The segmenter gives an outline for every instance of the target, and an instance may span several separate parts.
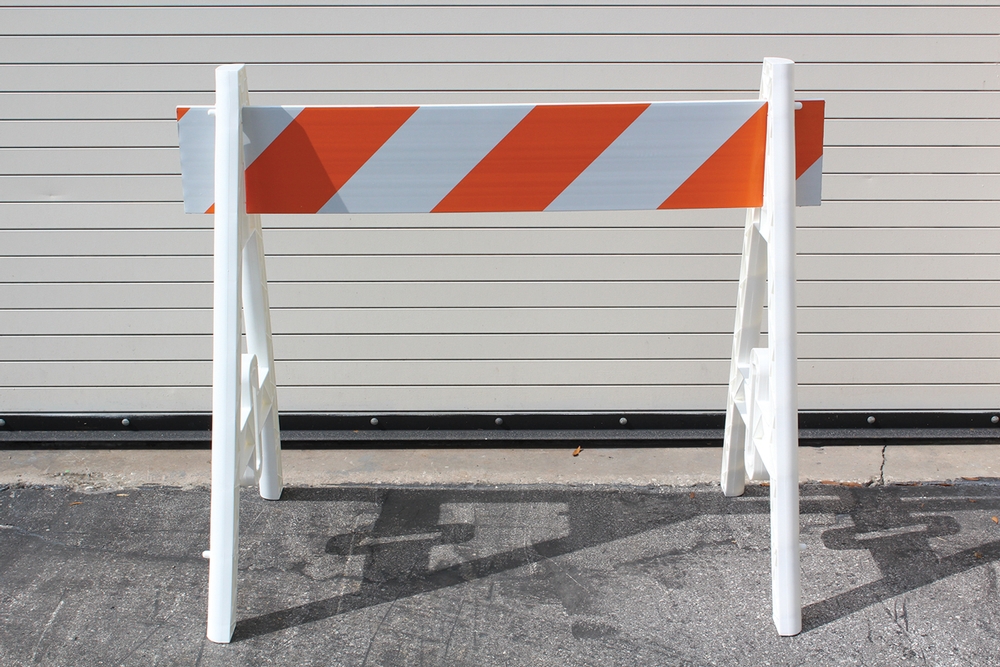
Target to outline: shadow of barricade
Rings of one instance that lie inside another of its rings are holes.
[[[374,501],[379,509],[374,523],[357,532],[331,535],[325,544],[325,554],[364,559],[359,585],[352,591],[238,621],[233,641],[244,640],[401,599],[481,579],[545,560],[670,526],[700,516],[743,516],[768,514],[767,487],[748,486],[745,499],[765,502],[733,501],[714,488],[702,492],[610,489],[367,488],[287,489],[283,501],[327,503]],[[908,500],[915,487],[805,486],[799,508],[803,515],[822,513],[849,515],[851,526],[828,529],[821,534],[825,549],[869,551],[881,574],[879,579],[803,607],[803,632],[815,629],[874,604],[984,564],[1000,560],[1000,539],[939,558],[929,540],[958,534],[961,526],[951,513],[969,508],[969,492],[977,496],[978,508],[1000,511],[1000,502],[994,485],[919,487],[921,505]],[[564,506],[565,532],[558,536],[442,566],[431,557],[436,547],[468,544],[477,533],[476,522],[454,522],[441,515],[445,505],[489,506],[497,504],[554,503]]]
[[[882,575],[876,580],[803,607],[803,631],[809,631],[870,606],[977,567],[1000,560],[1000,540],[989,541],[942,556],[933,546],[932,540],[944,541],[961,533],[961,526],[952,514],[973,509],[999,511],[1000,501],[993,485],[917,485],[842,489],[839,494],[846,503],[845,511],[853,522],[851,526],[826,530],[822,534],[823,546],[833,550],[866,550]]]

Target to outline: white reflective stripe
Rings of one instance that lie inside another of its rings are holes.
[[[319,213],[346,212],[430,212],[531,110],[534,105],[499,105],[495,106],[421,106],[321,209]]]
[[[244,107],[242,116],[244,136],[244,159],[246,167],[250,166],[257,158],[288,126],[305,107],[299,106],[271,106],[269,107]]]
[[[214,168],[215,116],[208,113],[212,106],[190,107],[178,122],[178,127],[184,208],[185,213],[204,213],[214,203]]]
[[[657,208],[762,106],[761,100],[745,101],[653,103],[585,170],[549,205],[546,210],[648,210]]]
[[[821,205],[822,195],[822,165],[823,159],[821,155],[815,163],[806,170],[796,181],[796,206],[817,206]]]

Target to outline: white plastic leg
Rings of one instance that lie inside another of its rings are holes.
[[[248,486],[259,482],[260,474],[260,395],[257,357],[245,353],[242,357],[241,420],[241,433],[239,441],[238,457],[239,461],[237,469],[242,471],[241,486]]]
[[[773,467],[774,450],[773,433],[773,417],[769,392],[770,378],[770,354],[767,348],[753,348],[750,357],[750,373],[747,385],[747,429],[744,455],[747,475],[753,481],[763,481],[769,479],[768,469]]]
[[[259,489],[261,497],[275,501],[280,497],[283,486],[279,430],[277,417],[278,409],[275,383],[274,362],[262,233],[259,215],[247,215],[245,222],[247,233],[243,253],[243,287],[242,292],[248,354],[255,355],[259,364],[260,386],[260,465]]]
[[[243,470],[239,470],[238,439],[241,434],[240,423],[241,330],[240,313],[241,253],[240,215],[243,209],[242,131],[240,123],[241,103],[246,99],[246,83],[243,65],[228,65],[216,69],[215,222],[214,243],[213,370],[212,482],[207,635],[212,642],[228,643],[235,627],[239,522],[239,485]]]
[[[771,519],[772,599],[773,620],[779,635],[788,636],[799,634],[802,628],[801,611],[801,596],[798,497],[798,479],[790,482],[786,475],[780,478],[775,474],[770,481]]]
[[[265,418],[261,429],[261,452],[259,490],[261,497],[270,500],[278,500],[283,490],[283,475],[281,463],[280,443],[276,417],[276,410],[272,407]]]
[[[730,497],[742,495],[745,489],[746,474],[744,468],[744,449],[743,444],[746,434],[746,426],[734,402],[730,399],[727,406],[721,477],[721,485],[724,495]]]
[[[799,536],[797,373],[794,274],[795,186],[794,100],[793,62],[787,60],[767,58],[764,63],[762,89],[769,90],[768,133],[765,167],[765,205],[769,210],[770,234],[766,235],[768,246],[768,348],[770,355],[769,393],[774,422],[774,467],[770,470],[772,585],[773,618],[780,635],[793,635],[801,632],[801,593]]]
[[[721,481],[722,489],[726,496],[737,496],[743,494],[745,483],[745,443],[747,436],[746,417],[747,407],[746,392],[751,350],[759,345],[766,291],[766,246],[758,230],[761,209],[749,209],[747,213],[742,254],[728,392]]]

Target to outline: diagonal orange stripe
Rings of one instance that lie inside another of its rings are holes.
[[[182,118],[190,109],[189,107],[176,107],[176,113],[177,121],[180,121]]]
[[[553,105],[537,106],[488,154],[461,181],[432,211],[437,212],[542,211],[647,108],[649,104],[617,104],[613,105]]]
[[[766,103],[749,119],[676,190],[660,205],[660,209],[726,208],[746,208],[761,207],[763,200],[764,160],[766,136],[767,108]]]
[[[305,108],[296,118],[296,122],[302,127],[332,183],[339,190],[353,175],[412,115],[418,107],[341,108]]]
[[[798,178],[823,155],[825,101],[821,100],[808,100],[801,102],[802,108],[795,111],[794,119],[795,127],[795,142],[796,178]]]
[[[263,152],[246,170],[247,208],[248,213],[316,213],[415,111],[417,107],[380,107],[358,108],[312,107],[303,109],[294,120]]]

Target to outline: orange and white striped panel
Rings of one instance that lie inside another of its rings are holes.
[[[247,212],[253,213],[380,213],[619,210],[756,207],[762,204],[766,103],[755,101],[603,104],[382,107],[244,107]],[[212,160],[214,121],[206,106],[178,109],[185,211],[206,213],[212,206]],[[800,193],[799,204],[819,203],[822,145],[822,101],[819,105],[819,143],[800,153],[811,161],[803,173],[815,178],[816,192]]]
[[[177,107],[177,116],[183,193],[185,213],[212,213],[214,209],[214,155],[215,117],[208,114],[212,107],[203,106],[201,107]]]
[[[824,132],[825,104],[824,100],[805,100],[798,103],[799,107],[795,112],[796,160],[796,202],[798,206],[817,206],[821,204],[822,186],[822,167]]]

